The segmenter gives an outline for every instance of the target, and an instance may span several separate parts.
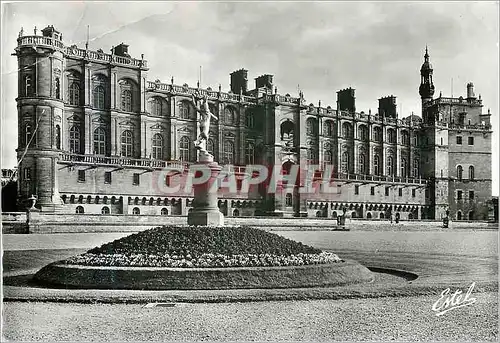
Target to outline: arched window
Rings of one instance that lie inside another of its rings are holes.
[[[138,207],[134,207],[132,211],[132,214],[135,215],[140,215],[140,209]]]
[[[151,114],[155,116],[161,116],[162,114],[162,101],[160,98],[156,97],[150,102],[151,110]]]
[[[376,126],[378,127],[375,127],[373,133],[374,131],[374,141],[381,142],[383,139],[382,131],[380,127]]]
[[[475,176],[474,175],[474,166],[469,166],[469,180],[474,180]]]
[[[186,101],[182,101],[179,106],[180,114],[180,118],[185,119],[189,119],[190,117],[190,104]]]
[[[394,130],[392,129],[388,129],[387,133],[388,135],[388,142],[392,144],[396,143],[396,134]]]
[[[214,150],[215,150],[214,148],[215,144],[214,146],[214,142],[210,137],[207,141],[207,151],[212,155],[214,155]]]
[[[367,174],[366,165],[366,156],[364,153],[360,153],[358,157],[359,161],[358,170],[359,168],[359,174]]]
[[[104,128],[100,127],[94,130],[93,144],[94,146],[94,154],[100,155],[104,155],[106,152],[106,136]]]
[[[408,131],[402,131],[401,134],[401,143],[404,145],[409,145],[409,135]]]
[[[374,158],[374,174],[376,175],[380,175],[380,159],[379,155],[375,155]]]
[[[255,162],[255,147],[253,142],[247,142],[245,154],[245,163],[248,164],[254,164]]]
[[[55,130],[55,135],[54,137],[56,149],[61,149],[61,130],[59,125],[56,125]]]
[[[457,220],[462,220],[462,212],[461,211],[457,211]]]
[[[349,171],[349,163],[350,157],[348,152],[347,151],[342,153],[341,166],[341,172],[346,173],[350,172]]]
[[[333,155],[331,149],[330,151],[330,147],[328,147],[327,150],[324,151],[324,163],[326,164],[330,164],[330,166],[333,162]]]
[[[99,85],[93,88],[93,107],[97,109],[104,109],[105,105],[105,90],[103,86]]]
[[[60,99],[61,98],[60,93],[61,93],[60,90],[60,79],[61,78],[57,77],[55,79],[55,95],[56,99]]]
[[[285,197],[285,205],[289,207],[292,206],[293,202],[293,198],[291,193],[287,193]]]
[[[102,206],[101,213],[102,214],[110,214],[110,208],[106,206],[104,206],[103,208]]]
[[[316,151],[313,147],[309,147],[307,150],[307,157],[308,163],[315,163],[317,159],[317,155]]]
[[[69,149],[71,153],[80,153],[80,131],[78,126],[72,126],[69,131]]]
[[[368,130],[366,126],[364,125],[360,125],[358,129],[358,138],[361,140],[367,140],[368,136]]]
[[[224,163],[229,164],[233,164],[234,162],[234,143],[231,141],[228,140],[224,142]]]
[[[33,88],[32,81],[32,77],[31,75],[27,75],[24,79],[25,91],[25,96],[33,96],[34,93]]]
[[[394,174],[394,158],[392,156],[388,156],[387,161],[387,175],[389,176],[393,176]]]
[[[413,161],[413,176],[416,177],[414,178],[419,177],[419,159],[415,158]]]
[[[334,123],[330,120],[326,121],[325,120],[324,129],[324,135],[328,137],[330,137],[334,136]]]
[[[190,139],[186,136],[183,136],[180,141],[180,155],[179,157],[180,161],[189,162],[190,160],[190,147],[191,143]]]
[[[30,143],[31,138],[32,140],[32,129],[31,124],[27,123],[25,127],[25,143],[27,147]]]
[[[404,158],[402,158],[401,161],[401,166],[400,168],[401,174],[400,176],[404,178],[408,177],[407,176],[407,160]]]
[[[162,208],[161,211],[161,215],[164,216],[168,215],[168,209],[166,208]]]
[[[366,219],[371,219],[372,217],[372,215],[369,211],[366,216],[368,218]]]
[[[84,213],[84,209],[83,206],[77,206],[75,210],[75,213],[78,214],[82,214]]]
[[[458,165],[457,168],[457,178],[458,180],[462,180],[463,176],[463,167],[460,165]]]
[[[418,144],[418,136],[416,132],[413,132],[412,137],[412,144],[413,146],[417,146]]]
[[[337,218],[337,213],[338,212],[334,211],[332,213],[332,218],[335,218],[333,219]]]
[[[344,123],[342,126],[342,134],[344,138],[352,138],[353,136],[353,131],[351,125],[348,123]]]
[[[121,156],[130,157],[134,156],[133,155],[133,135],[131,131],[129,130],[125,130],[121,135]]]
[[[69,104],[72,105],[80,105],[80,87],[78,83],[76,82],[72,82],[69,88]]]
[[[123,90],[121,96],[122,105],[121,107],[123,111],[130,112],[132,111],[132,94],[131,90],[125,89],[127,90]]]
[[[251,129],[254,128],[255,123],[254,122],[254,114],[250,112],[247,112],[246,115],[246,127]]]
[[[159,159],[159,160],[163,159],[163,146],[164,142],[163,137],[161,134],[158,133],[154,134],[154,135],[152,139],[152,155],[153,159]]]
[[[226,107],[224,112],[225,118],[225,123],[228,124],[232,125],[234,122],[234,110],[230,107]]]
[[[315,119],[311,118],[308,118],[306,122],[306,133],[309,135],[315,135],[316,133],[316,127],[315,123],[316,123]]]

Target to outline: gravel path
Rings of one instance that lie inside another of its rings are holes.
[[[329,340],[342,341],[497,341],[498,302],[496,293],[473,294],[477,302],[469,306],[452,310],[439,318],[430,310],[437,296],[374,299],[297,301],[254,303],[196,304],[178,304],[174,307],[145,308],[141,305],[97,304],[89,305],[42,303],[4,303],[4,337],[9,340],[22,341],[40,340],[45,341],[195,341],[203,340],[218,341],[325,341]]]

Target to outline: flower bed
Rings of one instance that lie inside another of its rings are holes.
[[[201,268],[294,266],[343,262],[337,255],[320,250],[269,232],[249,227],[191,227],[165,226],[155,228],[131,235],[90,250],[84,254],[72,257],[61,262],[65,264],[92,266],[123,266],[146,267]]]

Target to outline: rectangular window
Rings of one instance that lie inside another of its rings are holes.
[[[104,182],[108,184],[111,184],[112,177],[111,172],[105,172],[104,177]]]
[[[469,200],[474,200],[474,191],[469,191]]]
[[[416,195],[416,190],[414,189],[412,189],[412,197],[415,197]]]
[[[85,182],[85,170],[78,170],[78,181],[81,182]]]
[[[355,195],[359,195],[359,185],[355,185],[355,190],[354,191]]]
[[[462,136],[457,136],[456,139],[456,144],[458,145],[462,145]]]
[[[390,192],[390,187],[385,187],[385,196],[389,196]]]
[[[133,176],[133,185],[139,185],[140,181],[140,174],[138,173],[134,173]]]
[[[341,194],[341,185],[337,185],[337,194]]]
[[[398,193],[399,191],[399,196],[402,196],[403,194],[403,189],[401,188],[399,188]]]
[[[468,137],[468,145],[474,145],[474,137]]]
[[[370,194],[373,195],[375,195],[375,187],[372,186],[370,190]]]
[[[462,200],[463,198],[463,192],[461,190],[457,190],[457,200]]]
[[[31,168],[27,167],[25,168],[24,169],[24,180],[28,181],[31,180]]]

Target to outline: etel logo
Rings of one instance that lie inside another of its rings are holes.
[[[457,290],[452,294],[450,294],[450,287],[441,292],[441,297],[432,305],[432,310],[436,312],[436,316],[440,316],[449,311],[453,309],[470,305],[476,302],[476,298],[472,298],[470,297],[475,285],[474,281],[470,286],[465,295],[463,295],[461,290]]]

